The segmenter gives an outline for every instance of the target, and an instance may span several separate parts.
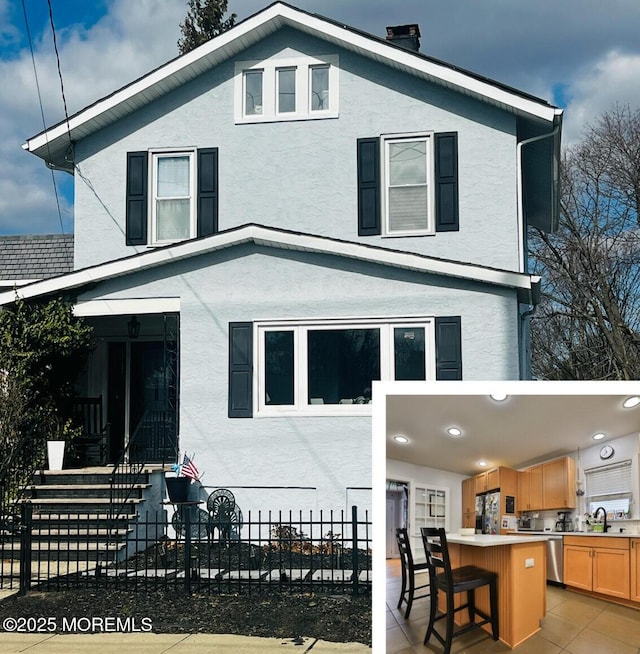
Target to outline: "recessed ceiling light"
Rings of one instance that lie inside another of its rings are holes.
[[[640,404],[640,396],[632,396],[628,398],[623,402],[623,407],[626,408],[632,408]]]
[[[478,466],[485,467],[488,465],[487,461],[483,460],[481,460],[477,462]]]
[[[450,436],[455,437],[460,437],[462,434],[462,430],[456,427],[451,427],[447,429],[447,432]]]
[[[405,444],[409,443],[409,439],[406,436],[402,435],[398,435],[393,437],[393,440],[397,442],[398,443]]]
[[[490,395],[490,397],[496,401],[500,402],[505,400],[508,396],[504,393],[495,393]]]
[[[596,440],[600,440],[606,437],[604,433],[598,433],[594,435],[593,434],[593,439]]]

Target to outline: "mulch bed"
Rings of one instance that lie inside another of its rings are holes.
[[[139,592],[105,588],[39,592],[31,592],[21,597],[13,597],[0,603],[0,623],[7,617],[56,617],[56,624],[61,625],[63,618],[100,617],[135,618],[137,622],[145,618],[150,619],[154,633],[219,633],[292,639],[307,637],[336,642],[356,642],[371,645],[371,602],[369,597],[339,596],[308,593],[284,593],[241,595],[188,594],[177,590],[155,589]]]

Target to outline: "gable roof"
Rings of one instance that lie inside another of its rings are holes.
[[[541,99],[428,56],[408,50],[375,36],[341,24],[325,17],[298,9],[282,2],[276,2],[195,49],[174,59],[78,112],[69,118],[27,140],[23,148],[35,154],[54,166],[73,172],[73,163],[69,157],[70,142],[79,140],[114,122],[169,93],[280,29],[289,26],[413,76],[420,80],[436,83],[490,103],[524,118],[552,124],[559,121],[562,111]]]
[[[75,271],[52,279],[40,281],[22,287],[17,291],[22,298],[27,299],[80,290],[84,287],[104,281],[247,243],[273,248],[309,252],[338,257],[429,274],[442,275],[463,280],[478,282],[516,290],[519,301],[528,304],[536,304],[538,300],[540,277],[473,264],[463,263],[369,245],[364,245],[348,241],[296,232],[253,224],[223,231],[211,236],[186,241]],[[0,292],[0,306],[12,303],[15,299],[15,292]]]
[[[30,281],[45,279],[65,274],[73,270],[74,238],[73,234],[54,234],[52,235],[24,235],[0,236],[0,285],[6,286],[10,282],[21,284]]]

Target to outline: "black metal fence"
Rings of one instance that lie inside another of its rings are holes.
[[[348,512],[290,513],[249,513],[235,529],[225,529],[211,521],[210,514],[193,504],[176,505],[175,509],[115,522],[100,514],[33,513],[31,504],[18,506],[19,513],[3,516],[0,532],[0,588],[25,592],[30,589],[51,590],[108,586],[142,591],[160,587],[182,589],[187,592],[256,593],[282,590],[361,594],[371,593],[371,524],[367,513],[361,516],[355,506]]]

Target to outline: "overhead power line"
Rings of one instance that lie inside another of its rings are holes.
[[[30,51],[36,86],[39,106],[43,125],[43,129],[46,134],[46,125],[41,94],[38,77],[32,40],[29,25],[27,12],[25,4],[25,0],[22,0],[22,5],[26,30]],[[60,201],[53,169],[50,169],[55,198],[61,233],[65,234],[61,212]],[[49,157],[50,158],[49,144],[47,138],[47,146]],[[55,32],[54,34],[54,46],[55,44]],[[65,103],[65,115],[66,113],[66,101]],[[58,63],[58,71],[60,69]],[[49,4],[50,12],[51,8]],[[57,48],[56,55],[57,57]]]

